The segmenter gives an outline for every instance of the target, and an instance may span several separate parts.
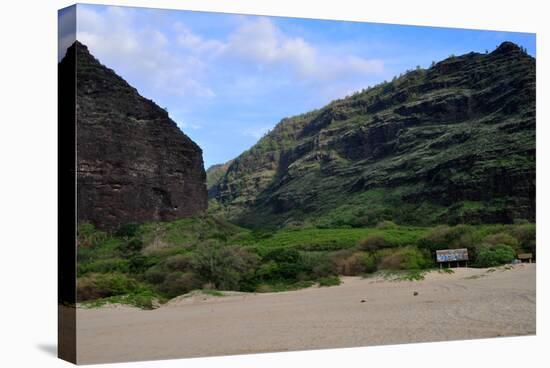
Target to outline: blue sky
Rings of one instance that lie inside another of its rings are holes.
[[[321,107],[331,101],[385,80],[417,66],[425,67],[452,54],[458,55],[472,51],[482,52],[491,51],[506,39],[524,47],[535,57],[535,34],[351,22],[272,17],[91,5],[77,5],[77,36],[103,64],[113,69],[145,96],[168,110],[171,117],[183,131],[202,147],[205,167],[232,159],[250,147],[264,134],[283,118]],[[63,56],[63,43],[73,38],[68,20],[72,11],[62,11],[59,32],[61,47],[59,57]]]

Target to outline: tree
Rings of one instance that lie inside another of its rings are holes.
[[[492,247],[487,245],[482,245],[478,252],[476,262],[477,266],[482,267],[493,267],[501,265],[507,263],[511,262],[515,257],[515,252],[513,248],[507,245],[500,244]]]
[[[227,246],[211,242],[207,242],[198,246],[194,255],[192,264],[196,274],[204,281],[212,284],[216,289],[225,290],[233,289],[234,290],[239,288],[239,283],[243,278],[248,276],[257,267],[258,261],[258,257],[242,248],[234,246]]]

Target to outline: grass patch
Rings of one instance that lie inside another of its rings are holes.
[[[488,277],[487,276],[486,274],[483,274],[479,275],[474,275],[463,278],[466,280],[472,280],[479,279],[484,277]]]
[[[339,286],[342,282],[339,276],[328,276],[326,277],[320,278],[318,281],[320,287]]]
[[[155,309],[159,305],[167,301],[168,300],[161,296],[151,292],[143,292],[141,293],[119,295],[82,302],[81,305],[86,308],[98,308],[110,304],[119,304],[132,306],[147,310]]]
[[[438,272],[441,273],[450,274],[454,274],[454,270],[450,268],[441,268],[443,269],[439,269]]]
[[[221,291],[213,289],[201,289],[201,292],[206,295],[218,297],[222,297],[226,295]]]
[[[397,282],[402,281],[420,281],[425,279],[425,275],[430,271],[428,270],[402,270],[398,271],[394,270],[386,270],[382,271],[379,271],[371,276],[380,277],[387,281]]]
[[[263,283],[258,285],[255,291],[259,293],[277,292],[290,291],[302,289],[312,287],[315,283],[312,281],[300,281],[293,283],[288,283],[278,282],[269,284]]]

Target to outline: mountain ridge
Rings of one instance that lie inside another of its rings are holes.
[[[167,112],[149,99],[142,97],[139,92],[111,69],[103,65],[92,55],[84,44],[76,40],[59,64],[60,73],[76,72],[77,176],[77,206],[79,223],[89,222],[103,229],[114,230],[129,223],[142,223],[148,221],[173,220],[198,214],[207,208],[206,176],[204,170],[201,148],[179,129]],[[70,62],[67,58],[76,57],[76,71],[68,70]]]
[[[210,197],[218,201],[238,223],[250,226],[280,226],[294,222],[307,223],[339,208],[350,219],[331,224],[327,216],[327,225],[356,225],[388,219],[406,223],[469,222],[510,222],[520,218],[534,220],[535,170],[535,59],[511,42],[504,42],[491,53],[471,53],[447,58],[426,69],[414,70],[392,80],[330,103],[323,108],[282,120],[254,146],[234,159],[220,179],[210,187]],[[353,198],[370,190],[371,194],[350,204],[351,198],[342,198],[342,191]],[[418,221],[418,217],[434,211],[439,213],[426,221]],[[498,162],[504,152],[510,156],[508,162]],[[392,210],[382,204],[386,200],[393,203],[396,208]],[[352,218],[363,218],[356,224]]]

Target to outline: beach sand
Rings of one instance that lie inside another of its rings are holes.
[[[198,295],[186,298],[177,298],[157,309],[149,311],[128,307],[107,307],[77,310],[77,359],[82,364],[283,351],[364,346],[536,334],[535,263],[490,269],[457,268],[453,274],[430,272],[423,281],[389,281],[377,278],[344,277],[342,285],[333,287],[317,287],[287,292],[258,294],[250,293],[231,293],[227,296],[217,297]]]

